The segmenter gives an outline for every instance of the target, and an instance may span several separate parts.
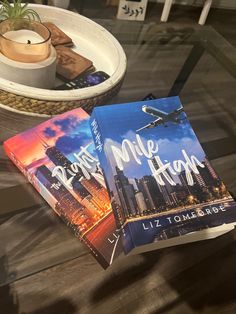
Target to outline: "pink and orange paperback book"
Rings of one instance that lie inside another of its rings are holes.
[[[54,210],[87,246],[98,261],[104,268],[108,267],[120,254],[122,250],[122,245],[116,230],[116,226],[108,194],[105,186],[104,179],[99,166],[98,160],[93,142],[89,124],[89,116],[86,112],[79,108],[55,117],[33,128],[11,138],[4,143],[4,147],[6,152],[9,157]]]

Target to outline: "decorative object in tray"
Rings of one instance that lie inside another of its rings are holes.
[[[51,33],[51,37],[52,45],[55,46],[61,45],[66,46],[72,46],[74,45],[72,39],[67,35],[58,27],[54,24],[50,22],[44,22],[43,24],[49,29]]]
[[[58,58],[57,67],[57,73],[63,77],[68,80],[70,80],[74,79],[86,71],[91,70],[93,69],[93,65],[92,61],[75,52],[71,49],[67,47],[61,46],[57,46],[56,49],[57,54]]]
[[[1,45],[1,51],[4,55],[10,59],[21,62],[30,63],[38,62],[43,61],[49,57],[50,53],[51,40],[51,36],[50,32],[42,23],[25,19],[8,19],[0,23]]]
[[[15,1],[20,7],[19,12],[23,10],[30,12],[36,12],[28,16],[29,20],[23,22],[26,24],[34,24],[45,28],[51,34],[50,40],[43,37],[45,41],[34,43],[34,38],[30,39],[25,43],[20,42],[14,46],[23,44],[24,48],[34,48],[40,44],[46,48],[47,43],[51,52],[45,60],[26,64],[25,59],[17,60],[11,60],[10,63],[21,62],[21,71],[29,70],[29,65],[36,64],[42,67],[42,64],[50,59],[55,67],[55,60],[57,55],[57,71],[59,78],[54,85],[54,78],[49,82],[41,77],[42,86],[30,83],[21,80],[25,79],[25,75],[16,75],[16,71],[4,71],[13,73],[13,77],[1,75],[0,82],[0,105],[14,111],[18,111],[27,114],[53,115],[81,106],[90,112],[94,105],[104,104],[106,100],[117,93],[121,86],[126,70],[126,57],[122,48],[116,39],[107,31],[102,27],[94,22],[78,14],[54,7],[30,4],[26,7],[21,5],[21,1]],[[64,91],[56,86],[62,87],[72,80],[81,81],[87,75],[94,71],[98,71],[94,74],[94,80],[93,84],[79,84],[79,86],[72,84],[73,91],[66,86]],[[5,55],[6,51],[2,49],[1,59],[7,60],[14,59],[9,55]],[[55,76],[55,70],[50,63],[51,68],[46,77]],[[29,17],[36,17],[40,17],[42,23],[33,21],[32,22]],[[105,73],[102,80],[96,80],[97,73]],[[32,52],[29,60],[35,57]],[[9,38],[3,38],[5,42],[9,40]],[[9,2],[5,1],[2,8]],[[5,14],[5,18],[10,16],[10,14]],[[23,27],[24,35],[27,29]],[[2,38],[6,32],[1,32]],[[10,23],[5,20],[5,24]],[[15,33],[15,29],[10,31]],[[38,36],[42,35],[37,32]],[[93,46],[97,47],[96,51]],[[35,31],[31,29],[27,31]]]
[[[0,69],[1,77],[10,81],[29,86],[40,88],[52,88],[55,82],[56,66],[56,51],[51,45],[51,32],[40,22],[27,19],[14,18],[3,21],[0,25],[1,55],[0,53]]]

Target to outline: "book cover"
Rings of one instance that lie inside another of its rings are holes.
[[[6,153],[48,203],[63,220],[72,228],[74,232],[88,247],[101,265],[105,268],[112,263],[114,259],[120,255],[122,248],[116,228],[115,222],[109,198],[99,164],[92,138],[89,122],[89,115],[81,109],[76,109],[55,117],[33,128],[11,138],[4,143]]]
[[[201,146],[189,122],[178,97],[170,97],[161,99],[116,105],[105,106],[95,108],[92,114],[90,122],[96,148],[104,174],[118,228],[122,231],[125,254],[137,247],[164,240],[189,234],[196,231],[204,230],[228,224],[233,224],[236,220],[236,204],[210,163]]]

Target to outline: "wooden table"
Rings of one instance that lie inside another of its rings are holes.
[[[2,143],[9,137],[42,122],[43,118],[20,115],[0,108],[0,138],[1,142],[0,155],[0,275],[0,312],[4,314],[17,313],[63,313],[232,313],[236,312],[235,274],[236,250],[236,233],[232,232],[216,239],[162,250],[120,259],[106,271],[102,270],[84,246],[77,240],[3,153]],[[236,74],[235,51],[224,39],[211,28],[188,27],[164,24],[160,25],[132,23],[110,20],[100,20],[99,22],[113,33],[121,42],[127,54],[128,60],[128,70],[124,84],[120,92],[110,103],[118,103],[139,100],[151,92],[158,97],[179,94],[195,131],[215,168],[233,194],[236,195],[236,108],[234,102],[236,91],[235,78]]]

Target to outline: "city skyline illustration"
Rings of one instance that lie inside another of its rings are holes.
[[[104,152],[109,158],[110,168],[105,159],[103,161],[106,169],[108,178],[114,176],[116,163],[111,148],[112,144],[121,149],[122,142],[127,138],[133,143],[137,143],[137,134],[136,130],[142,126],[152,122],[155,118],[143,112],[142,108],[144,104],[148,104],[169,113],[183,106],[178,97],[173,97],[169,99],[160,99],[152,101],[147,101],[128,104],[108,106],[102,113],[103,122],[100,126],[102,134],[104,138]],[[168,122],[164,125],[159,125],[154,128],[146,129],[138,133],[145,148],[148,140],[152,140],[158,145],[159,149],[156,155],[160,156],[161,160],[172,163],[175,160],[183,159],[182,150],[184,148],[189,155],[194,155],[200,160],[204,160],[205,154],[184,112],[180,116],[182,120],[181,124],[176,124]],[[146,156],[139,156],[141,164],[137,165],[133,159],[127,163],[123,163],[124,173],[130,178],[140,178],[146,175],[151,175],[152,173],[148,165]],[[109,185],[113,184],[111,178]],[[121,106],[125,106],[123,111]]]
[[[81,150],[81,147],[86,147],[87,151],[97,160],[97,158],[91,135],[89,124],[89,115],[81,109],[77,109],[68,113],[62,114],[16,136],[9,140],[9,145],[15,148],[11,151],[17,161],[21,163],[21,167],[26,170],[26,174],[30,180],[33,180],[39,191],[47,201],[66,222],[71,225],[81,237],[94,227],[112,211],[108,194],[103,185],[95,178],[93,174],[100,173],[97,167],[97,162],[94,161],[90,163],[90,178],[86,179],[80,167],[76,167],[76,172],[73,172],[73,165],[77,160],[74,154],[78,154]],[[52,174],[55,167],[62,167],[65,171],[66,179],[72,179],[71,183],[72,187],[69,189],[59,176],[53,176]]]
[[[150,124],[155,118],[142,110],[144,105],[169,113],[183,107],[178,97],[169,98],[96,108],[96,116],[103,142],[103,151],[100,156],[102,167],[105,175],[117,221],[122,225],[128,220],[145,217],[150,215],[162,213],[175,208],[183,209],[191,205],[203,203],[212,199],[219,199],[227,194],[225,187],[208,160],[184,112],[180,114],[181,123],[168,122],[137,132],[142,126]],[[163,164],[172,164],[178,160],[184,161],[183,150],[188,154],[189,158],[194,155],[203,166],[196,165],[196,171],[190,171],[193,183],[189,184],[184,167],[180,171],[173,175],[170,170],[166,169],[165,174],[158,175],[164,182],[163,186],[158,181],[153,170],[158,171],[160,167],[157,160],[161,160]],[[139,164],[134,157],[131,146],[143,147],[147,150],[148,142],[153,141],[153,147],[158,147],[158,151],[149,158],[143,154],[138,154]],[[117,164],[117,151],[119,156],[123,155],[120,159],[122,168]],[[124,146],[129,157],[124,158]],[[167,175],[170,180],[166,179]]]

